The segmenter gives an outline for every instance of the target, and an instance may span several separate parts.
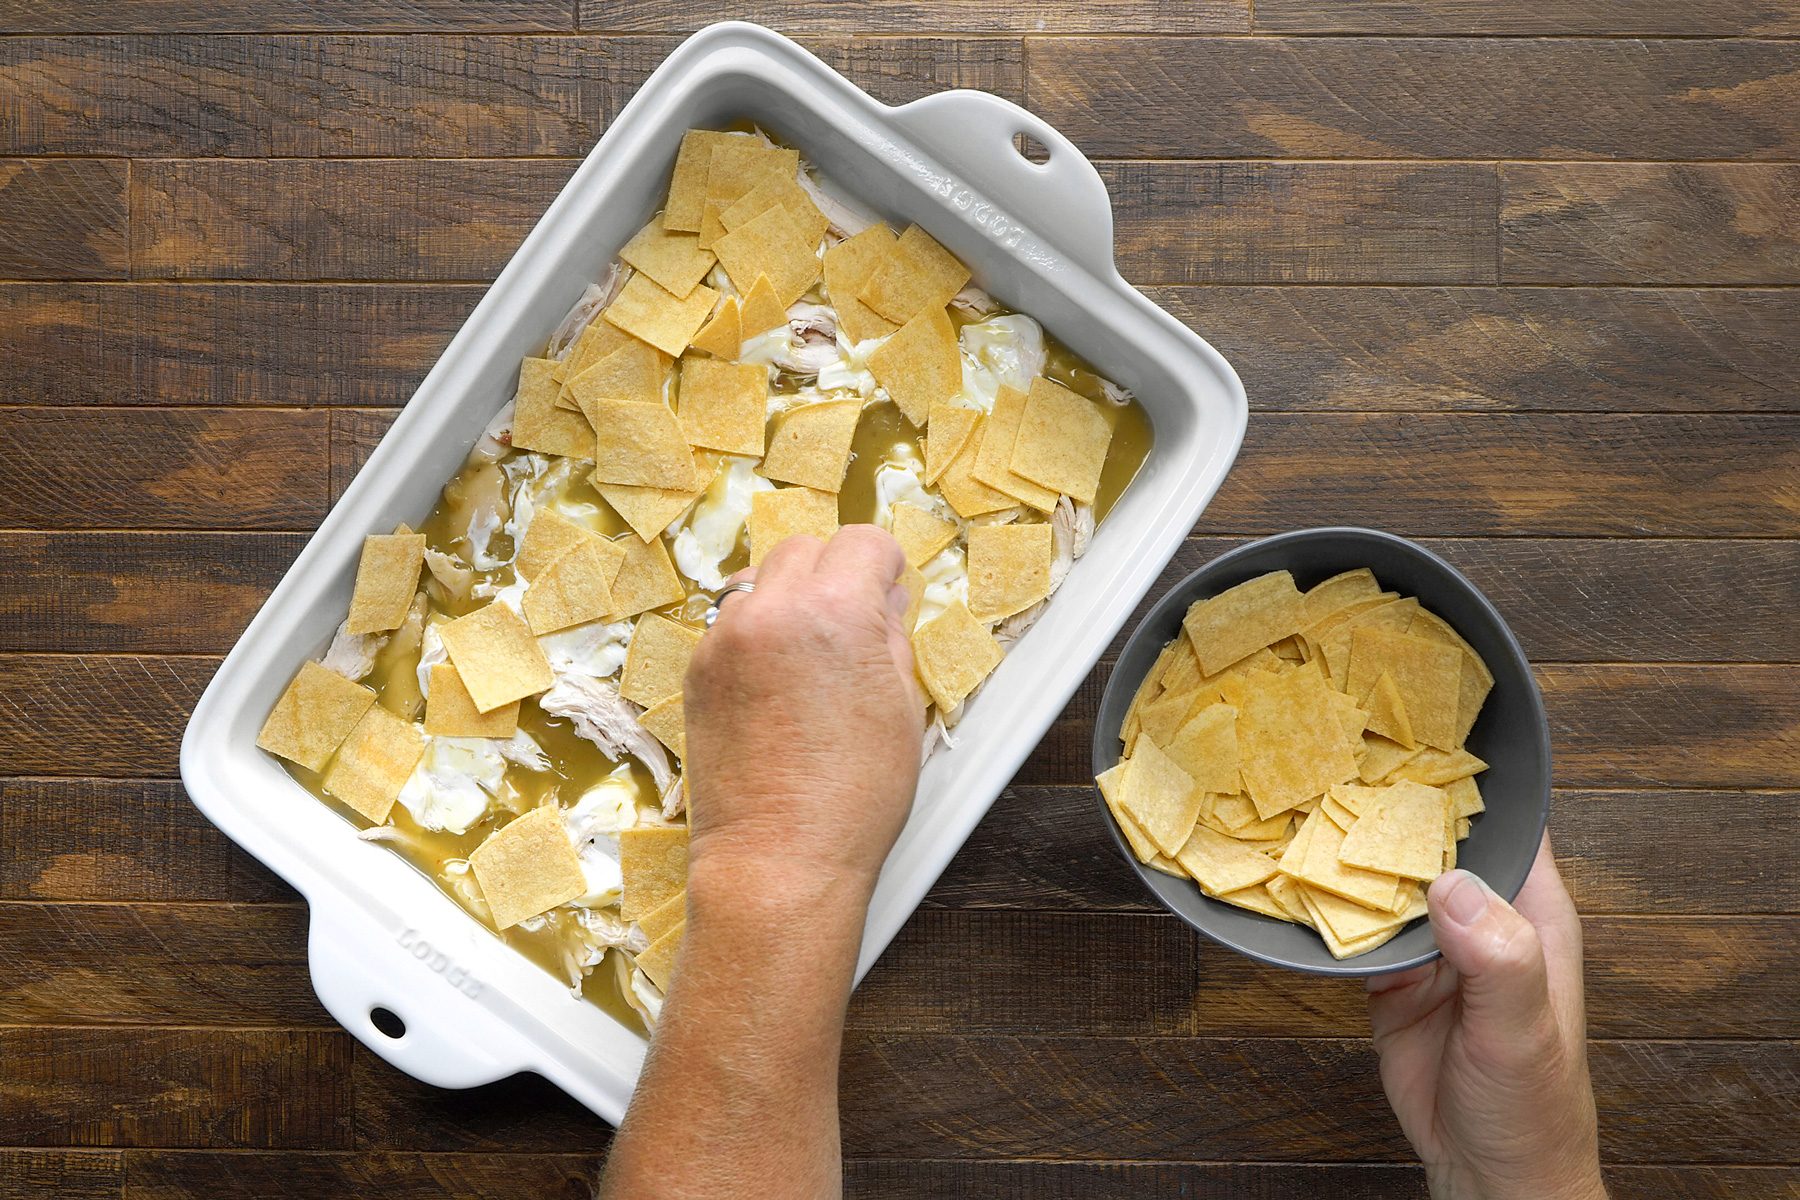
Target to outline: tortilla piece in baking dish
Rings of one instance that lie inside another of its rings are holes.
[[[689,830],[685,827],[641,826],[623,831],[619,836],[622,895],[619,914],[626,920],[634,920],[653,912],[685,889],[687,880]]]
[[[593,423],[594,417],[589,405],[603,398],[660,403],[665,401],[668,380],[675,360],[655,347],[625,334],[624,343],[565,382],[563,395]]]
[[[658,219],[653,219],[620,250],[619,258],[654,281],[673,296],[683,298],[704,278],[716,260],[712,253],[699,247],[696,233],[667,230]]]
[[[932,403],[929,409],[923,448],[924,465],[923,482],[928,486],[936,483],[951,463],[970,442],[983,415],[981,410],[945,401]]]
[[[617,543],[625,549],[625,558],[611,588],[616,611],[607,615],[608,622],[617,622],[651,609],[679,603],[686,599],[686,592],[662,538],[641,539],[635,536],[620,536]]]
[[[656,987],[666,991],[672,976],[678,952],[685,933],[685,920],[655,940],[644,950],[634,956],[633,962]]]
[[[825,250],[823,261],[823,276],[827,297],[836,311],[839,328],[843,329],[852,343],[886,336],[898,329],[898,324],[869,308],[857,296],[877,267],[892,253],[896,237],[885,224],[878,223]]]
[[[891,507],[890,531],[901,547],[909,565],[917,569],[933,558],[954,541],[959,531],[958,525],[914,504],[899,501]]]
[[[690,345],[690,350],[698,350],[721,360],[735,360],[739,355],[744,338],[739,298],[727,295],[720,304],[716,313],[695,335]]]
[[[974,525],[967,530],[968,607],[977,620],[991,623],[1024,610],[1048,596],[1054,551],[1054,533],[1049,523],[1021,524],[1015,523],[1003,525]]]
[[[696,485],[690,489],[670,489],[605,483],[597,479],[591,480],[597,490],[643,541],[656,540],[672,522],[692,505],[710,484],[717,470],[720,457],[708,451],[694,451],[692,457],[695,468]]]
[[[541,636],[575,625],[600,619],[612,612],[617,605],[610,586],[619,573],[625,558],[625,550],[613,541],[596,534],[574,546],[557,558],[543,574],[531,580],[522,600],[523,611],[534,635]]]
[[[886,256],[876,267],[858,293],[858,299],[879,315],[902,325],[927,308],[945,306],[969,281],[972,273],[965,265],[915,223],[904,230]]]
[[[960,516],[967,519],[1016,507],[1020,504],[1017,499],[978,480],[975,475],[981,446],[990,418],[977,412],[973,430],[961,449],[943,470],[936,482],[942,496]]]
[[[776,146],[754,136],[733,134],[713,142],[706,185],[706,198],[726,207],[749,192],[770,176],[796,179],[800,159],[797,150]]]
[[[404,620],[416,594],[423,565],[426,540],[422,534],[374,534],[365,536],[345,628],[348,634],[384,632],[398,628]]]
[[[973,616],[963,602],[955,601],[933,619],[919,625],[911,634],[918,674],[941,711],[950,712],[983,682],[1004,657],[1003,651],[986,627]]]
[[[731,454],[759,457],[763,455],[769,388],[767,368],[758,363],[735,363],[695,357],[691,354],[683,357],[679,396],[679,421],[689,444]]]
[[[376,825],[384,823],[406,781],[424,753],[426,738],[414,725],[377,704],[366,711],[340,747],[322,777],[324,789]]]
[[[638,621],[629,644],[619,687],[621,697],[646,708],[683,691],[683,681],[690,660],[702,637],[702,631],[679,623],[657,614],[647,614]]]
[[[783,325],[787,322],[786,306],[777,298],[774,287],[766,275],[759,275],[749,289],[744,293],[741,312],[742,336],[745,341]]]
[[[638,917],[636,923],[648,941],[653,942],[686,921],[685,890],[677,893],[655,909]]]
[[[913,426],[924,428],[933,404],[947,402],[962,390],[962,361],[957,334],[945,309],[932,307],[919,313],[884,341],[868,358],[868,369]]]
[[[840,491],[848,468],[854,436],[862,411],[861,399],[817,401],[790,408],[777,419],[765,457],[756,472],[769,479],[833,493]]]
[[[1058,493],[1016,474],[1010,467],[1018,432],[1027,400],[1026,394],[1006,385],[1000,385],[993,406],[982,425],[973,471],[976,480],[1044,513],[1053,513],[1058,500]]]
[[[831,222],[799,185],[795,176],[770,175],[765,177],[741,197],[720,211],[720,223],[726,231],[734,231],[769,209],[779,207],[791,218],[806,240],[816,247]]]
[[[690,343],[694,335],[712,313],[718,293],[704,284],[698,284],[684,297],[676,297],[645,274],[638,273],[631,276],[618,296],[602,313],[606,320],[672,356],[679,357]]]
[[[566,832],[558,805],[549,803],[517,817],[491,834],[469,856],[469,862],[497,929],[503,930],[584,894],[587,886],[575,848]]]
[[[592,403],[596,431],[594,476],[596,481],[688,491],[697,487],[699,482],[692,453],[677,416],[660,400],[650,402],[598,399]]]
[[[524,619],[503,603],[494,602],[479,610],[439,626],[440,635],[450,659],[457,668],[478,712],[487,713],[498,707],[548,689],[554,681],[553,671]]]
[[[608,321],[595,319],[582,330],[552,373],[553,377],[563,383],[622,347],[640,341]],[[572,409],[578,407],[565,389],[557,402],[559,406]]]
[[[685,758],[685,708],[682,694],[678,693],[648,706],[639,718],[639,723],[655,737],[679,759]]]
[[[534,581],[547,570],[555,560],[588,539],[606,540],[599,533],[564,516],[553,508],[547,506],[536,511],[514,559],[514,566],[517,574]]]
[[[799,299],[820,277],[821,265],[817,252],[817,237],[809,238],[807,231],[785,208],[772,206],[714,241],[711,248],[738,289],[745,292],[761,276],[767,276],[778,301],[784,308]]]
[[[1016,433],[1009,464],[1012,473],[1087,505],[1094,502],[1113,431],[1096,403],[1041,375],[1032,380]]]
[[[485,714],[478,711],[453,663],[436,663],[429,670],[429,686],[424,719],[424,732],[431,736],[509,738],[517,731],[520,701],[514,701],[496,708]]]
[[[575,458],[587,458],[593,455],[594,433],[587,419],[579,412],[557,407],[557,399],[562,387],[553,376],[556,365],[552,360],[528,357],[522,360],[510,443],[516,448]]]
[[[698,247],[704,250],[711,251],[717,240],[727,232],[723,224],[722,217],[725,202],[708,198],[703,205],[700,226],[696,236]]]
[[[684,134],[678,150],[662,219],[665,228],[676,231],[696,232],[700,229],[701,209],[706,196],[712,158],[715,146],[736,136],[722,131],[691,129]]]
[[[828,541],[840,526],[837,495],[804,487],[789,487],[753,493],[747,523],[749,538],[749,561],[752,566],[758,565],[770,550],[788,537],[804,535]]]
[[[257,737],[257,746],[314,772],[321,771],[376,699],[375,692],[311,660],[303,664],[274,706]]]

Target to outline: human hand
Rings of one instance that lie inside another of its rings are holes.
[[[872,525],[841,528],[828,544],[806,536],[788,539],[769,552],[758,567],[737,577],[754,580],[754,592],[732,594],[695,652],[686,680],[687,764],[691,833],[690,876],[733,865],[759,881],[773,876],[813,884],[829,879],[867,893],[908,816],[918,774],[924,704],[914,678],[910,641],[902,625],[908,594],[897,583],[905,559],[895,539]]]
[[[1596,1113],[1587,1063],[1579,920],[1555,867],[1546,836],[1514,909],[1465,870],[1445,873],[1429,889],[1430,920],[1443,958],[1410,971],[1372,977],[1368,982],[1370,1016],[1383,1086],[1404,1132],[1426,1167],[1431,1194],[1437,1200],[1605,1200],[1598,1165]]]

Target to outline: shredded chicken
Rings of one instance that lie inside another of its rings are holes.
[[[672,821],[683,814],[686,803],[684,777],[676,777],[669,787],[661,790],[659,797],[662,817],[668,821]]]
[[[516,398],[507,402],[494,416],[472,449],[471,456],[481,461],[494,462],[501,458],[511,447],[512,424],[516,408]]]
[[[642,709],[619,696],[617,689],[605,681],[574,673],[562,673],[557,676],[555,684],[538,698],[538,705],[547,714],[569,718],[577,734],[589,741],[611,760],[617,762],[622,755],[628,754],[636,758],[650,770],[659,794],[663,794],[674,781],[673,770],[662,744],[642,726],[639,720]]]
[[[876,224],[876,218],[854,204],[832,194],[814,181],[803,168],[798,174],[797,183],[828,219],[827,236],[833,242],[845,240]]]
[[[373,669],[376,655],[388,641],[389,635],[385,633],[348,634],[347,619],[339,625],[328,648],[319,661],[322,666],[352,681],[360,681]]]
[[[621,262],[615,261],[608,265],[605,273],[599,282],[588,285],[581,297],[550,336],[547,351],[548,357],[560,361],[565,358],[576,340],[602,310],[610,304],[622,288],[626,275]]]
[[[453,601],[464,601],[469,598],[474,579],[473,570],[451,555],[428,547],[425,551],[425,562],[430,574]]]
[[[1109,402],[1118,406],[1124,406],[1132,402],[1134,395],[1130,390],[1105,378],[1100,381],[1104,398]]]
[[[1050,586],[1045,598],[1028,608],[1000,622],[993,631],[993,636],[1004,647],[1009,647],[1026,633],[1042,614],[1049,600],[1061,586],[1074,562],[1084,554],[1095,526],[1093,506],[1072,501],[1066,494],[1059,498],[1051,520],[1053,535],[1053,559],[1050,571]]]
[[[787,347],[776,352],[773,361],[778,370],[801,377],[817,376],[821,370],[838,362],[840,357],[836,339],[837,324],[834,310],[827,306],[800,301],[788,309],[788,325],[791,335]]]
[[[966,286],[951,299],[950,306],[978,319],[986,317],[997,309],[998,305],[990,295],[977,286],[971,284]]]
[[[934,713],[932,720],[924,732],[921,755],[921,763],[928,760],[940,749],[954,749],[956,744],[941,716]]]

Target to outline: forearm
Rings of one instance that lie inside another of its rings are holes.
[[[654,1195],[684,1200],[752,1194],[770,1180],[780,1179],[784,1196],[833,1196],[842,1187],[837,1108],[837,1077],[842,1031],[868,897],[866,883],[789,871],[772,880],[766,871],[697,862],[690,876],[688,925],[678,967],[635,1098],[612,1151],[602,1194],[609,1197]]]

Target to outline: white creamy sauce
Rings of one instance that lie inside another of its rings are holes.
[[[577,625],[537,638],[537,642],[556,674],[569,672],[600,678],[610,677],[622,669],[634,624],[628,620],[609,624],[599,621]]]
[[[672,540],[672,552],[675,563],[682,574],[706,590],[718,590],[727,582],[721,567],[735,552],[751,508],[751,497],[757,492],[773,490],[774,484],[754,472],[756,461],[748,458],[731,458],[696,504],[685,525],[677,530]]]
[[[417,679],[421,697],[429,699],[429,678],[432,667],[448,661],[447,651],[442,641],[439,629],[440,622],[431,622],[426,625],[422,633],[420,658],[417,668]]]
[[[632,786],[622,772],[615,772],[613,776],[585,792],[577,802],[563,813],[565,830],[576,850],[587,888],[587,892],[570,903],[580,907],[598,908],[618,904],[622,882],[618,833],[636,826],[638,817]]]
[[[507,764],[494,739],[477,738],[429,737],[425,751],[397,798],[422,828],[462,834],[486,814],[492,800],[503,788]]]
[[[1028,391],[1032,379],[1043,371],[1047,358],[1042,328],[1030,317],[1013,314],[963,326],[959,336],[963,368],[963,399],[991,412],[1000,385],[1006,385],[1020,391]]]
[[[966,603],[968,592],[968,581],[963,549],[953,544],[927,562],[920,571],[927,583],[921,601],[917,622],[923,624],[940,614],[952,604],[960,600]]]

